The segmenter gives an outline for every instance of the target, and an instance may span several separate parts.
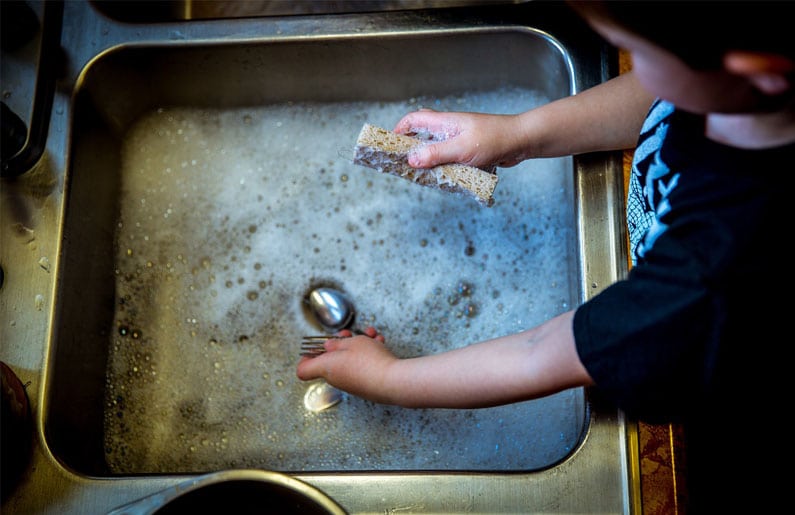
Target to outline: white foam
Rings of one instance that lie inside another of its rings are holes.
[[[471,468],[529,469],[548,465],[576,443],[582,423],[581,393],[574,391],[530,403],[478,411],[406,410],[374,405],[352,397],[321,413],[306,413],[302,399],[309,385],[294,378],[301,335],[319,331],[301,308],[301,298],[314,286],[331,283],[347,292],[358,310],[357,325],[376,324],[398,356],[428,354],[525,329],[571,307],[577,296],[570,256],[575,255],[571,159],[532,160],[503,170],[491,209],[449,193],[430,189],[353,164],[338,149],[352,148],[363,122],[390,128],[406,113],[425,104],[437,109],[511,113],[523,111],[546,101],[531,90],[505,89],[445,98],[393,103],[289,103],[246,109],[209,110],[165,107],[147,114],[130,129],[123,148],[121,211],[117,240],[117,308],[109,366],[106,448],[108,464],[114,472],[190,472],[245,465],[283,470]]]

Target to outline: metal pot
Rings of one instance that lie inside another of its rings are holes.
[[[4,362],[0,361],[0,427],[0,471],[0,490],[5,496],[17,486],[31,458],[33,427],[29,403],[25,387],[11,368]]]
[[[312,515],[346,515],[345,511],[334,501],[320,490],[291,476],[271,471],[255,470],[229,470],[202,475],[114,509],[107,515],[146,515],[150,514],[165,515],[204,513],[270,514],[289,515],[293,514]]]

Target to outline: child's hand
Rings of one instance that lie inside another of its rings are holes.
[[[405,115],[396,125],[394,131],[401,134],[416,135],[430,139],[431,143],[418,147],[408,155],[408,164],[415,168],[428,168],[447,163],[459,163],[486,169],[496,166],[508,167],[516,165],[524,159],[521,155],[521,149],[513,146],[519,142],[515,129],[515,117],[511,115],[501,115],[474,113],[436,112],[428,108]]]
[[[304,357],[298,362],[297,375],[300,380],[323,378],[331,385],[354,395],[378,402],[389,402],[391,392],[384,391],[383,380],[390,365],[398,360],[384,345],[385,338],[372,327],[368,327],[362,335],[354,335],[348,330],[343,330],[323,344],[327,352],[314,357]]]

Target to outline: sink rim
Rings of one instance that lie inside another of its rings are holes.
[[[533,60],[532,56],[538,54],[539,65],[528,64],[528,70],[517,75],[511,70],[507,78],[508,84],[513,85],[515,80],[521,80],[528,75],[528,84],[537,85],[534,70],[545,66],[554,66],[554,70],[569,74],[540,82],[539,87],[553,88],[555,94],[561,96],[567,94],[566,90],[574,87],[571,74],[572,64],[567,58],[567,54],[560,50],[560,45],[550,40],[549,35],[537,30],[517,30],[512,27],[487,27],[480,29],[453,30],[426,28],[421,34],[409,33],[392,34],[389,43],[378,33],[365,36],[357,35],[356,41],[352,46],[350,37],[323,38],[322,44],[316,40],[308,41],[304,38],[288,39],[282,38],[278,41],[279,45],[265,52],[266,62],[268,56],[282,55],[282,49],[290,57],[296,52],[309,51],[303,49],[317,49],[321,58],[328,58],[325,49],[335,45],[340,51],[332,51],[332,55],[342,52],[358,53],[368,51],[372,45],[388,46],[392,51],[396,48],[424,46],[425,41],[438,45],[443,53],[452,48],[452,55],[457,58],[461,51],[457,50],[461,45],[466,45],[475,35],[480,37],[464,48],[490,55],[489,45],[502,43],[507,41],[520,49],[519,55],[524,58],[526,53]],[[220,45],[201,43],[185,45],[181,42],[167,45],[127,45],[114,47],[113,51],[105,53],[91,61],[83,70],[74,95],[77,99],[85,90],[90,97],[92,91],[99,89],[101,94],[106,90],[114,92],[116,83],[108,79],[108,69],[112,73],[119,66],[129,65],[133,67],[132,80],[122,72],[118,74],[122,76],[121,86],[131,82],[135,84],[138,76],[148,77],[162,69],[159,65],[161,51],[167,51],[162,59],[165,63],[200,60],[212,54],[210,61],[229,62],[230,59],[249,58],[255,62],[258,55],[254,50],[262,47],[259,43],[250,41],[242,43],[237,42]],[[68,384],[57,378],[62,376],[67,377],[65,370],[73,360],[58,359],[60,351],[59,346],[87,331],[91,334],[96,333],[96,324],[92,324],[77,326],[66,321],[70,320],[68,313],[63,315],[64,305],[75,304],[72,292],[84,284],[70,279],[77,271],[80,277],[83,273],[81,269],[85,267],[86,259],[80,256],[82,252],[78,244],[67,242],[66,249],[67,256],[71,254],[78,255],[78,259],[66,259],[61,256],[58,262],[58,303],[60,307],[52,326],[52,354],[54,358],[49,365],[56,375],[50,383],[53,387],[48,390],[53,396],[42,406],[50,415],[50,423],[47,427],[48,442],[52,453],[69,465],[85,473],[101,475],[116,476],[116,472],[101,473],[97,468],[84,464],[83,458],[69,457],[90,455],[95,446],[84,444],[75,447],[83,450],[73,453],[69,452],[69,446],[58,438],[53,445],[53,435],[57,436],[57,427],[79,427],[76,422],[69,423],[70,418],[66,418],[52,405],[61,405],[71,397],[67,394],[53,393],[63,390],[57,386]],[[115,209],[124,203],[114,188],[108,190],[101,181],[97,183],[96,191],[101,192],[100,196],[114,199],[112,203],[115,207],[109,211],[97,208],[99,216],[84,216],[79,209],[85,205],[86,197],[84,192],[75,206],[69,209],[69,204],[74,204],[74,191],[86,191],[87,185],[105,168],[104,159],[97,162],[100,166],[99,172],[92,169],[82,169],[78,158],[87,153],[96,153],[92,146],[87,150],[79,150],[78,146],[73,146],[71,159],[66,173],[69,187],[65,193],[67,206],[70,212],[65,214],[62,229],[63,239],[68,240],[80,239],[88,244],[96,241],[90,236],[95,233],[100,235],[98,247],[104,247],[113,242],[101,237],[105,230],[114,228],[113,221],[103,222],[96,228],[89,218],[108,218],[116,213]],[[584,400],[578,392],[576,396],[575,417],[583,422],[572,427],[571,434],[563,429],[567,437],[557,445],[549,444],[549,454],[554,454],[554,460],[537,466],[535,458],[528,458],[526,470],[519,467],[502,470],[497,466],[492,470],[472,464],[472,470],[463,465],[460,472],[482,472],[507,473],[530,472],[549,467],[567,458],[582,441],[582,436],[587,430],[587,422],[588,410]],[[135,107],[128,109],[133,111],[133,116],[118,113],[124,109],[116,110],[115,105],[108,108],[111,114],[103,114],[102,118],[111,117],[114,123],[113,130],[118,129],[119,134],[124,134],[130,127],[135,125],[141,113],[146,116],[153,108],[160,105],[161,101],[157,96],[161,91],[155,87],[152,94],[142,96],[150,97],[154,96],[154,102],[148,97],[145,109],[141,110]],[[105,261],[91,261],[95,270],[91,272],[90,277],[107,269],[121,268],[116,258],[111,256]],[[573,287],[577,286],[577,294],[572,293],[565,301],[575,303],[583,290],[576,278],[581,272],[580,267],[572,264],[569,268]],[[182,84],[181,70],[177,70],[165,79],[153,79],[152,82],[175,82]],[[87,138],[81,137],[79,131],[82,127],[78,121],[73,121],[72,128],[74,145]],[[91,105],[100,104],[100,110],[106,103],[110,104],[114,97],[101,97],[95,98],[91,97]],[[361,470],[348,470],[347,466],[338,473],[362,473],[372,469],[372,464]],[[424,85],[417,90],[427,89],[432,97],[438,94],[443,97],[446,92],[438,92],[432,87]],[[99,337],[87,336],[84,344],[95,348],[98,343],[92,343]],[[75,118],[79,118],[85,110],[80,104],[73,108]],[[216,110],[215,100],[211,98],[208,102],[210,109]],[[76,308],[69,308],[68,312],[73,318],[77,315]],[[286,100],[293,101],[297,93],[290,92]],[[95,388],[84,389],[92,399]],[[286,468],[289,472],[304,471],[304,468]],[[416,470],[410,466],[405,470],[398,465],[398,470],[412,472]],[[286,101],[276,92],[277,104]],[[461,88],[456,79],[451,87],[456,90]],[[486,83],[490,90],[495,87],[490,78]],[[543,448],[537,456],[546,455],[547,446]],[[167,470],[171,473],[183,473],[183,469]],[[107,153],[114,155],[121,152],[115,148]],[[432,465],[420,470],[425,471],[435,470]],[[87,287],[90,291],[103,292],[91,287],[92,282]],[[77,252],[69,253],[70,247],[77,247]],[[150,73],[150,65],[153,61],[155,71]],[[315,61],[311,59],[308,65],[311,70]],[[310,472],[319,472],[326,467],[320,467]],[[576,244],[571,244],[571,253],[576,249]],[[309,94],[314,98],[315,92],[310,88]],[[381,84],[383,76],[379,78],[375,84]],[[573,184],[566,180],[567,186],[573,188]],[[552,442],[550,435],[543,441]],[[189,107],[194,105],[189,101],[184,104]],[[193,67],[188,65],[189,73],[193,72]],[[401,91],[401,96],[405,97],[410,95]],[[376,92],[377,98],[381,99],[381,92]],[[123,173],[119,173],[110,175],[121,177]],[[88,200],[92,200],[96,195],[92,193]],[[342,88],[345,95],[349,94],[346,88]],[[496,66],[494,70],[500,70],[503,66]],[[125,136],[120,136],[119,140],[124,142]],[[67,424],[60,424],[60,420],[66,420]],[[476,75],[482,71],[476,67]],[[84,232],[88,237],[78,236]],[[504,282],[497,280],[495,286]],[[408,63],[413,65],[413,57]],[[112,279],[112,274],[104,274]],[[504,447],[500,440],[500,450]],[[561,447],[565,444],[565,453]],[[527,436],[527,432],[519,434]],[[159,368],[158,375],[163,371]],[[206,73],[202,67],[202,74]],[[570,260],[574,256],[569,254]],[[93,106],[88,109],[92,112]],[[109,335],[105,340],[111,339]],[[86,225],[87,229],[81,230]],[[383,53],[376,55],[381,57]],[[188,77],[194,77],[191,73]],[[201,61],[203,67],[205,62]],[[93,376],[97,374],[87,374]],[[502,455],[506,455],[504,450]]]

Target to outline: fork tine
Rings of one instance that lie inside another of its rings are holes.
[[[316,336],[302,336],[300,356],[315,357],[325,352],[324,343],[332,336],[321,335]]]
[[[324,345],[329,339],[341,338],[342,337],[331,335],[310,335],[308,336],[302,336],[301,347],[301,351],[300,355],[303,356],[314,357],[326,352]],[[365,334],[353,329],[353,334]]]
[[[320,351],[324,350],[324,346],[322,342],[312,343],[302,342],[301,346],[301,350],[310,351]]]

